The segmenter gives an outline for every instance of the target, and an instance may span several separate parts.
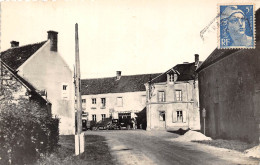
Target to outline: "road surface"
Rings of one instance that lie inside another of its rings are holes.
[[[107,131],[87,131],[85,135],[90,134],[98,135],[106,137],[108,145],[111,149],[111,153],[114,157],[117,163],[117,164],[128,165],[195,165],[215,165],[252,164],[259,165],[259,159],[249,158],[242,153],[231,150],[223,149],[196,143],[190,142],[179,142],[169,140],[173,139],[179,136],[179,135],[171,133],[164,131],[154,131],[132,130],[123,130]]]

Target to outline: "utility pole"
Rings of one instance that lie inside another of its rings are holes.
[[[81,89],[80,84],[81,86],[80,79],[80,65],[79,52],[79,48],[78,29],[78,25],[76,22],[75,27],[75,67],[76,65],[75,73],[76,71],[75,78],[75,90],[77,102],[77,106],[76,111],[77,109],[77,120],[76,125],[77,131],[75,137],[75,155],[78,155],[84,152],[84,133],[82,133],[82,114],[81,95]]]

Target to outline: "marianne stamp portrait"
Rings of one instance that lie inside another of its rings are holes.
[[[254,42],[255,40],[255,34],[254,9],[254,5],[219,5],[219,23],[218,48],[254,48],[255,46]]]

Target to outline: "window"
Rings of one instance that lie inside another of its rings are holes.
[[[103,122],[105,120],[106,116],[106,114],[101,114],[102,120]]]
[[[101,102],[103,108],[104,107],[106,106],[106,98],[101,98]]]
[[[159,91],[158,94],[158,102],[165,102],[165,92],[163,91]]]
[[[159,120],[161,121],[165,121],[165,111],[159,111]]]
[[[94,115],[96,114],[92,115],[92,121],[95,121],[96,123],[96,115]]]
[[[177,90],[175,91],[176,101],[182,101],[182,91],[181,90]]]
[[[92,98],[92,104],[96,104],[96,98]]]
[[[178,111],[173,111],[173,122],[184,123],[186,122],[186,111],[184,110],[185,111],[181,110],[176,110]]]
[[[67,85],[63,85],[63,90],[67,90]]]
[[[169,82],[174,82],[174,74],[169,74]]]
[[[121,97],[117,97],[117,106],[123,106],[123,98]]]
[[[61,88],[62,89],[61,94],[62,99],[65,100],[69,99],[69,89],[67,88],[69,88],[67,83],[62,83]]]
[[[85,109],[86,105],[86,99],[82,99],[82,107],[84,107]]]
[[[182,111],[177,111],[177,122],[183,122],[183,115]]]

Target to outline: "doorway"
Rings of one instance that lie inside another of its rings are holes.
[[[166,126],[165,113],[165,111],[159,111],[159,128],[164,128],[165,130]]]

